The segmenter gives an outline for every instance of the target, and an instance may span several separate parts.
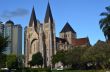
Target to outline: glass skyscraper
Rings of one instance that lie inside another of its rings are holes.
[[[10,20],[8,21],[4,24],[0,24],[0,33],[4,34],[4,37],[8,37],[8,41],[7,39],[8,43],[8,46],[7,44],[6,51],[3,53],[8,54],[13,54],[18,55],[16,56],[22,55],[22,26],[20,24],[14,25],[14,22]],[[2,27],[2,25],[3,25],[3,26]]]

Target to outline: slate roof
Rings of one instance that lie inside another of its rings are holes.
[[[68,22],[67,22],[63,28],[60,33],[67,32],[71,31],[72,33],[76,33],[73,29]]]
[[[48,4],[45,16],[44,21],[46,23],[48,23],[49,17],[52,24],[53,23],[53,19],[51,10],[49,2]]]
[[[33,23],[32,23],[34,20],[34,26],[37,26],[37,21],[35,12],[34,7],[33,7],[30,20],[29,25],[31,27]]]

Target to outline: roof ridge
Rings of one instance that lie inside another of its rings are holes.
[[[63,28],[60,33],[65,32],[72,31],[70,32],[76,33],[67,21],[65,25]]]

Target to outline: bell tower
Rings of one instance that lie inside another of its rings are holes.
[[[60,33],[60,38],[66,39],[70,45],[71,43],[72,45],[72,39],[76,39],[77,35],[76,37],[76,33],[73,29],[68,22],[67,22],[63,28]]]

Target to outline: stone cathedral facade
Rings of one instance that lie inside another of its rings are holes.
[[[77,46],[88,46],[90,45],[88,37],[84,38],[79,38],[78,40],[76,33],[72,28],[68,22],[66,23],[64,27],[61,31],[60,33],[60,37],[56,37],[55,28],[55,23],[53,18],[52,15],[51,9],[49,3],[48,3],[46,12],[44,20],[44,23],[40,23],[40,22],[36,17],[35,11],[33,7],[30,19],[29,24],[25,29],[24,36],[24,43],[25,47],[23,48],[25,48],[24,52],[25,56],[25,66],[28,67],[29,67],[28,62],[32,59],[32,55],[38,52],[41,52],[44,60],[43,62],[43,66],[45,67],[52,66],[51,60],[52,56],[56,53],[57,50],[66,50],[72,46],[72,47]]]

